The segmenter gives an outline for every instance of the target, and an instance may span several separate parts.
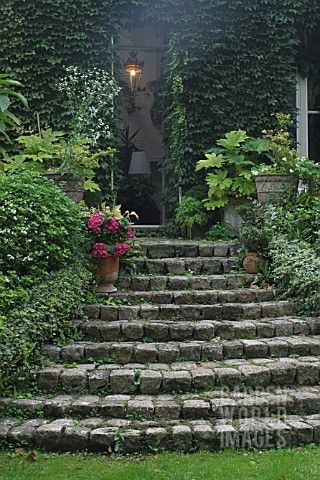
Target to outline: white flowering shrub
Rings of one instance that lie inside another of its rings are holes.
[[[40,176],[24,173],[8,175],[0,175],[0,272],[5,275],[15,276],[17,283],[22,276],[30,275],[34,276],[56,270],[67,264],[71,257],[78,250],[81,237],[81,229],[82,221],[78,206],[63,194],[64,193],[51,182]]]
[[[90,141],[93,146],[108,146],[113,136],[112,127],[114,122],[115,108],[115,102],[120,93],[121,89],[114,78],[104,70],[96,68],[90,70],[84,71],[75,66],[70,66],[66,68],[66,75],[58,82],[58,89],[65,97],[66,104],[72,119],[71,129],[76,137],[84,138]]]

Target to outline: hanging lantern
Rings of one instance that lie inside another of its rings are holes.
[[[131,92],[133,92],[137,90],[139,86],[140,81],[144,62],[139,62],[137,56],[137,52],[133,51],[131,53],[130,51],[130,56],[126,62],[124,63],[124,67],[127,79],[128,86]]]

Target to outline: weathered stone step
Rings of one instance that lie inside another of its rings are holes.
[[[133,320],[137,319],[150,320],[191,320],[195,321],[202,320],[224,320],[258,319],[272,317],[280,317],[292,314],[293,307],[290,301],[275,301],[273,302],[247,303],[233,303],[198,305],[199,304],[187,304],[177,305],[173,304],[151,305],[145,304],[132,306],[124,305],[104,305],[100,304],[90,305],[86,306],[86,314],[92,320],[100,320],[110,322],[120,320]]]
[[[146,321],[140,320],[107,322],[99,320],[77,322],[78,329],[82,332],[86,339],[99,342],[144,340],[153,341],[171,341],[200,340],[209,341],[216,337],[226,340],[240,339],[269,338],[280,336],[303,335],[320,335],[320,318],[298,318],[284,317],[282,318],[265,318],[261,320],[223,321],[200,321],[196,322],[190,321],[179,322],[167,321]]]
[[[142,239],[137,241],[141,249],[141,255],[152,259],[156,259],[180,257],[214,257],[223,257],[234,256],[236,249],[236,242],[220,242],[196,241],[180,240]]]
[[[105,342],[101,343],[89,342],[78,342],[61,347],[50,345],[46,346],[46,352],[51,360],[65,362],[82,362],[99,361],[113,363],[169,363],[183,361],[213,361],[227,359],[253,358],[284,357],[295,355],[305,356],[310,355],[320,356],[320,336],[311,337],[297,336],[254,339],[241,339],[229,341],[218,339],[210,342],[202,341],[144,343],[140,342]]]
[[[129,289],[133,291],[146,291],[150,290],[154,291],[173,290],[207,290],[211,289],[215,290],[232,289],[236,288],[249,287],[255,279],[255,275],[245,274],[232,274],[220,275],[177,275],[173,276],[155,275],[144,275],[121,277],[118,282],[119,287],[122,289]]]
[[[205,290],[199,291],[195,290],[169,291],[149,291],[127,292],[118,292],[109,297],[109,301],[115,300],[117,302],[125,302],[130,305],[151,304],[155,304],[194,305],[207,305],[229,303],[246,303],[272,301],[275,300],[277,292],[275,289],[258,289],[242,288],[244,289],[224,290]]]
[[[234,419],[263,417],[276,415],[283,417],[287,415],[308,415],[318,413],[320,409],[320,386],[314,387],[301,387],[290,389],[277,388],[259,392],[229,392],[219,389],[202,393],[149,396],[145,395],[109,395],[105,396],[91,395],[80,396],[76,395],[60,395],[48,398],[43,396],[16,399],[8,398],[0,398],[0,417],[10,416],[11,412],[20,413],[21,418],[47,418],[51,419],[65,417],[81,418],[98,416],[107,419],[114,418],[144,420],[174,420],[189,419],[193,420],[214,419]]]
[[[132,454],[146,452],[172,451],[193,452],[197,450],[206,450],[215,451],[227,448],[257,448],[261,449],[280,448],[286,448],[314,443],[320,444],[320,415],[289,416],[282,419],[271,417],[254,419],[226,420],[175,420],[164,422],[119,420],[120,419],[107,420],[96,418],[88,418],[81,421],[63,418],[49,422],[45,420],[30,420],[23,422],[17,419],[0,420],[0,440],[2,444],[44,449],[48,451],[84,451]]]
[[[228,273],[239,266],[239,260],[235,257],[199,257],[193,258],[185,257],[183,258],[173,258],[153,259],[135,258],[134,261],[138,272],[147,274],[174,275],[194,275],[205,274],[210,275]]]
[[[78,365],[72,368],[57,364],[37,371],[37,384],[42,391],[49,392],[55,392],[62,391],[66,393],[83,392],[97,393],[102,391],[115,394],[140,393],[148,395],[154,395],[162,393],[187,393],[193,391],[205,391],[224,387],[232,389],[247,388],[266,388],[272,385],[277,386],[315,385],[319,384],[320,368],[320,357],[309,357],[259,359],[245,360],[245,359],[205,362],[183,362],[168,364],[128,364],[124,365],[110,364],[99,365],[91,364]]]

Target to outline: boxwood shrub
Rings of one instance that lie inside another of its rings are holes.
[[[0,175],[0,271],[4,274],[14,271],[19,276],[40,274],[46,271],[54,271],[65,266],[71,257],[79,247],[81,231],[81,220],[79,207],[51,182],[43,177],[26,173],[10,175]]]

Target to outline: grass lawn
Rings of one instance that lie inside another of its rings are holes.
[[[55,454],[46,455],[36,452],[35,461],[27,460],[28,453],[19,450],[15,453],[0,453],[0,480],[156,480],[230,480],[298,480],[320,480],[320,447],[308,447],[299,449],[249,453],[243,452],[227,451],[215,454],[203,453],[191,455],[169,454],[161,454],[153,456],[135,457],[121,457],[109,458],[104,456]]]

